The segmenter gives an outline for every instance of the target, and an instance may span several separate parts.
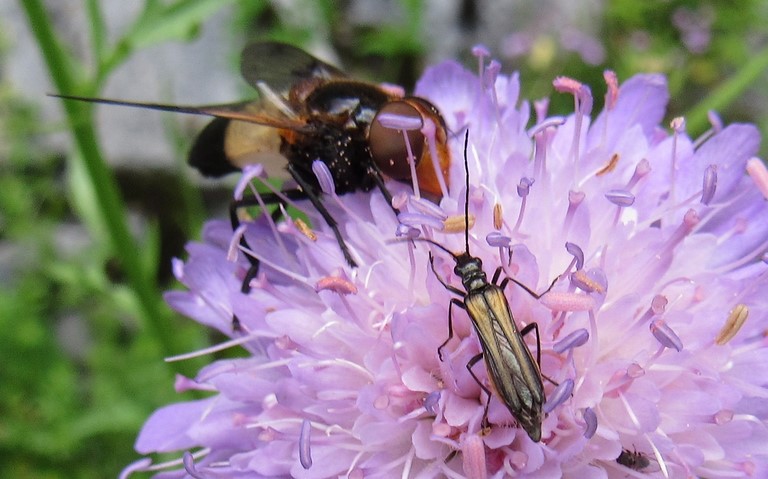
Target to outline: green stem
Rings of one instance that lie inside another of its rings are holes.
[[[716,89],[698,104],[688,111],[685,117],[688,130],[692,132],[700,132],[708,128],[708,120],[707,116],[709,111],[721,111],[727,107],[736,99],[742,95],[744,91],[758,79],[768,67],[768,47],[759,52],[732,77]]]
[[[98,0],[86,0],[85,4],[86,6],[87,18],[90,29],[91,43],[93,56],[99,64],[103,62],[107,38],[106,28]]]
[[[98,211],[110,237],[113,253],[119,258],[138,301],[145,323],[162,346],[164,355],[176,354],[182,351],[171,328],[169,310],[163,306],[152,271],[146,271],[140,260],[140,250],[126,224],[126,208],[118,192],[116,181],[103,161],[91,118],[89,106],[65,100],[63,106],[75,143],[81,154],[98,203]],[[40,0],[21,0],[21,4],[25,11],[57,91],[65,93],[76,93],[78,84],[70,63],[51,26],[48,16]],[[89,121],[79,121],[87,116]]]

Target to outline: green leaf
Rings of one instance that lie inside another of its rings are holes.
[[[743,95],[752,84],[763,77],[764,72],[768,69],[768,48],[764,48],[762,51],[758,52],[732,77],[717,88],[709,95],[699,103],[689,110],[685,116],[688,130],[692,132],[703,131],[708,123],[707,115],[710,110],[721,111],[726,108]]]
[[[231,4],[235,0],[181,0],[168,6],[162,7],[153,2],[147,2],[145,10],[125,37],[125,42],[129,44],[132,49],[144,48],[151,45],[171,40],[187,40],[197,32],[201,23],[206,20],[214,13],[223,7]]]

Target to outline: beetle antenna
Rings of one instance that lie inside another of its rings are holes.
[[[464,155],[465,177],[466,186],[464,211],[465,223],[465,252],[468,257],[470,255],[469,248],[469,221],[468,210],[470,181],[469,178],[468,155],[467,156],[468,145],[469,129],[466,130],[464,142]]]
[[[439,243],[431,239],[427,238],[414,238],[409,240],[409,241],[420,242],[425,242],[437,247],[450,255],[455,259],[456,259],[457,255]]]

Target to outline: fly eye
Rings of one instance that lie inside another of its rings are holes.
[[[385,105],[380,109],[370,127],[369,134],[369,144],[372,157],[377,166],[386,176],[398,180],[407,180],[411,178],[411,168],[408,161],[408,148],[404,140],[402,130],[397,127],[398,122],[414,124],[414,119],[423,124],[422,116],[418,110],[405,101],[393,101]],[[415,166],[419,163],[424,148],[425,140],[419,128],[413,129],[409,126],[403,126],[414,158]]]

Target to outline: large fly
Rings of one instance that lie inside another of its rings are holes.
[[[260,93],[256,100],[220,105],[184,106],[62,95],[52,95],[63,99],[210,116],[215,117],[198,136],[189,154],[189,163],[205,176],[218,177],[240,170],[248,164],[271,162],[279,155],[288,174],[296,182],[296,187],[273,193],[237,199],[230,206],[230,219],[234,231],[239,228],[241,210],[248,207],[283,204],[288,200],[309,200],[333,233],[346,263],[351,267],[358,266],[335,220],[322,199],[322,189],[314,169],[315,160],[323,162],[332,176],[334,192],[338,195],[378,188],[388,203],[392,206],[392,196],[385,184],[385,178],[418,184],[420,191],[430,198],[440,198],[447,188],[450,159],[447,146],[447,127],[437,108],[426,99],[388,90],[379,85],[354,80],[338,69],[293,46],[275,42],[257,42],[246,46],[241,57],[242,76]],[[386,114],[396,114],[413,118],[422,125],[434,125],[434,137],[431,142],[418,130],[408,132],[408,148],[400,132],[384,127],[379,120]],[[251,265],[242,282],[241,290],[245,295],[251,291],[251,281],[259,272],[260,261],[251,255],[245,255]],[[238,242],[244,251],[251,249],[243,234]],[[233,321],[234,329],[240,329],[236,316]]]

